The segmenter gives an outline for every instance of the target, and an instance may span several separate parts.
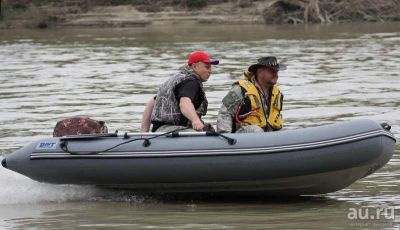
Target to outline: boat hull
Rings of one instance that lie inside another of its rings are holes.
[[[135,141],[112,150],[95,154],[84,154],[97,150],[101,150],[127,140],[122,137],[106,138],[82,141],[69,141],[70,149],[79,150],[81,154],[68,154],[57,146],[52,149],[38,149],[39,144],[53,142],[59,144],[60,139],[52,138],[35,142],[17,151],[6,158],[8,168],[38,181],[57,184],[70,184],[93,185],[110,188],[123,188],[147,193],[190,192],[203,193],[224,192],[273,195],[301,195],[324,194],[342,189],[382,167],[389,161],[393,154],[395,146],[395,138],[377,123],[369,120],[359,120],[324,126],[262,134],[229,134],[238,141],[235,145],[230,145],[221,138],[207,136],[161,137],[153,139],[149,147],[144,147],[142,140]]]

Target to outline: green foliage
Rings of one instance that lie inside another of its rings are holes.
[[[48,25],[48,16],[45,11],[45,10],[38,7],[31,3],[25,5],[19,4],[14,4],[8,1],[2,1],[2,20],[3,25],[0,27],[13,27],[17,25],[22,25],[29,28],[46,28]]]
[[[187,6],[190,8],[201,8],[207,6],[207,0],[187,0]]]
[[[18,12],[18,10],[16,10],[10,5],[6,3],[8,2],[2,2],[1,7],[2,7],[1,10],[2,19],[6,19],[14,17]]]
[[[2,9],[3,11],[2,4],[2,0],[0,0],[0,20],[3,20],[3,14]]]

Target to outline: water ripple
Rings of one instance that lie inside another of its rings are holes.
[[[239,79],[244,70],[259,57],[271,54],[278,56],[288,66],[288,70],[280,73],[280,85],[285,96],[284,114],[288,129],[319,125],[358,118],[367,118],[389,122],[396,136],[400,136],[400,66],[400,32],[352,35],[339,34],[329,38],[268,38],[251,41],[173,42],[138,43],[134,38],[123,36],[110,38],[105,35],[96,39],[89,35],[75,36],[80,42],[67,42],[65,38],[54,41],[43,38],[0,41],[0,127],[0,154],[5,155],[33,140],[51,135],[57,121],[68,116],[83,115],[106,121],[110,131],[117,130],[134,132],[139,130],[141,114],[148,99],[156,93],[158,86],[179,68],[185,61],[187,54],[196,49],[204,50],[221,59],[221,64],[213,70],[213,77],[205,84],[210,104],[206,121],[215,122],[221,100],[234,81]],[[308,215],[308,220],[321,212],[338,217],[350,206],[399,206],[400,162],[398,144],[396,154],[386,167],[346,189],[328,196],[333,201],[326,201],[326,210],[319,203],[307,214],[309,206],[279,207],[280,212],[289,220],[298,220]],[[27,203],[78,201],[108,201],[117,202],[132,199],[132,194],[105,194],[93,188],[44,185],[16,175],[9,171],[0,168],[0,185],[13,184],[0,192],[0,202]],[[222,224],[188,223],[164,225],[173,228],[243,228],[232,218],[233,224]],[[10,223],[25,226],[35,222],[42,224],[61,219],[70,224],[70,218],[55,216],[54,219],[9,219]],[[121,227],[122,222],[82,222],[80,227]],[[257,218],[256,212],[248,217],[261,223],[270,215],[279,219],[271,210],[261,209],[262,217]],[[146,228],[162,226],[157,224],[145,223]],[[289,227],[276,223],[275,227]],[[301,209],[302,217],[296,215],[300,211],[295,208]],[[132,223],[125,223],[127,227],[133,227]],[[337,207],[332,215],[332,206]],[[254,224],[255,229],[262,226]],[[251,206],[257,209],[261,206]],[[23,195],[30,192],[30,196]]]

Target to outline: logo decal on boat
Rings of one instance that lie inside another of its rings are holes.
[[[57,147],[57,143],[59,142],[55,141],[42,141],[41,143],[40,141],[36,147],[36,149],[46,150],[47,149],[56,149]]]

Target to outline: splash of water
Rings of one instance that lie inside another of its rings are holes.
[[[102,189],[91,186],[65,185],[57,185],[42,183],[34,181],[27,177],[7,169],[0,167],[0,205],[13,204],[29,204],[34,203],[55,202],[59,203],[69,201],[112,202],[126,202],[141,203],[150,198],[136,195],[130,191],[117,191]],[[0,161],[4,158],[0,157]]]

